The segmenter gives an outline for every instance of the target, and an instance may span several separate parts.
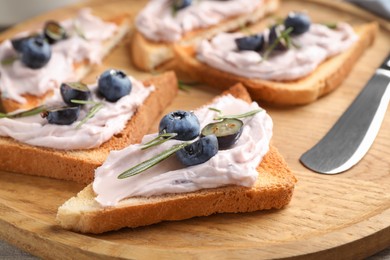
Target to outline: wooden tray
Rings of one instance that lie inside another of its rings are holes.
[[[360,163],[347,172],[339,175],[327,176],[316,174],[303,167],[298,160],[299,156],[317,142],[333,124],[357,94],[388,52],[390,44],[389,24],[365,12],[351,6],[332,1],[322,0],[300,1],[284,1],[277,16],[283,16],[290,10],[307,10],[316,21],[333,21],[344,20],[354,24],[375,19],[380,20],[382,27],[374,46],[366,51],[342,86],[332,93],[309,105],[284,109],[265,107],[275,121],[273,141],[294,171],[299,180],[291,204],[284,209],[243,214],[222,214],[176,222],[168,222],[136,229],[125,229],[100,235],[84,235],[62,230],[55,223],[56,210],[61,204],[80,190],[82,186],[74,183],[2,172],[0,176],[0,238],[43,258],[52,259],[63,259],[102,258],[106,257],[139,259],[152,258],[164,259],[179,258],[214,258],[218,259],[233,258],[307,258],[352,259],[363,258],[390,246],[390,140],[389,136],[390,122],[390,112],[386,115],[381,129],[372,147]],[[127,48],[129,40],[125,40],[106,60],[102,66],[98,67],[87,77],[86,81],[92,81],[104,70],[109,67],[121,68],[138,77],[144,77],[148,75],[132,69]],[[125,11],[135,15],[145,1],[114,0],[110,1],[96,0],[82,5],[90,5],[96,14],[107,17]],[[197,86],[186,92],[180,92],[178,98],[167,110],[195,108],[209,100],[219,92],[203,86]],[[52,12],[22,23],[1,35],[0,40],[9,37],[18,31],[25,30],[50,18],[62,19],[72,15],[82,4]],[[151,125],[151,132],[157,127]]]

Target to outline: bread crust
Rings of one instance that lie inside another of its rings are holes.
[[[5,98],[0,98],[0,111],[8,113],[20,109],[29,109],[37,106],[43,103],[46,99],[50,98],[53,94],[53,90],[48,90],[44,95],[38,96],[30,94],[25,94],[21,96],[26,99],[26,103],[20,103],[16,101],[11,99]],[[102,53],[101,54],[103,58],[119,43],[121,39],[127,35],[130,29],[130,19],[128,15],[121,15],[107,20],[105,21],[114,23],[118,26],[118,30],[116,34],[108,40],[103,43]],[[86,60],[72,64],[74,68],[75,74],[75,81],[79,81],[83,78],[90,72],[94,65],[89,62],[89,60]]]
[[[86,184],[92,182],[94,175],[94,170],[103,163],[111,150],[117,149],[121,149],[131,144],[139,142],[150,127],[160,114],[171,102],[177,94],[178,88],[176,75],[172,72],[167,72],[144,81],[145,86],[154,85],[155,89],[133,115],[122,132],[113,136],[112,138],[97,148],[84,150],[71,150],[67,151],[41,147],[36,147],[18,142],[13,139],[6,137],[0,137],[0,170],[33,175],[49,177],[53,178],[73,181]]]
[[[178,194],[170,194],[159,196],[129,198],[120,202],[117,207],[102,207],[94,200],[95,196],[91,184],[61,206],[58,211],[56,220],[62,228],[84,233],[100,233],[127,227],[133,228],[171,220],[181,220],[199,216],[206,216],[217,213],[230,212],[228,213],[249,212],[273,208],[279,209],[287,205],[291,200],[296,179],[277,149],[272,146],[258,167],[259,178],[254,186],[250,188],[241,186],[232,185],[218,188],[206,189],[194,192]],[[248,92],[239,84],[224,93],[229,93],[246,101],[251,101]]]
[[[291,81],[275,81],[250,78],[235,75],[216,69],[198,61],[195,57],[195,46],[175,46],[175,53],[177,62],[182,71],[186,71],[188,76],[192,79],[198,81],[203,82],[213,87],[221,89],[226,89],[233,84],[237,82],[243,83],[246,87],[254,100],[281,106],[302,105],[310,103],[327,94],[339,86],[348,75],[356,62],[363,53],[366,48],[373,44],[378,28],[378,24],[374,22],[355,27],[355,29],[359,36],[358,41],[350,48],[346,51],[340,54],[330,58],[325,61],[309,75],[300,79]]]
[[[225,32],[235,30],[241,26],[246,24],[253,23],[257,21],[266,15],[275,11],[280,6],[280,0],[265,0],[263,5],[252,13],[248,14],[231,17],[216,25],[207,28],[194,30],[185,34],[180,41],[174,43],[160,42],[155,42],[144,37],[139,31],[135,30],[132,39],[130,47],[131,56],[133,63],[139,70],[150,71],[157,69],[167,63],[174,62],[174,52],[173,50],[174,44],[185,45],[193,45],[205,38],[209,38],[220,32]],[[170,68],[175,65],[170,64]]]

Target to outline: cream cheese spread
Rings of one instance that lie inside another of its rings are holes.
[[[277,81],[298,79],[308,75],[317,68],[319,64],[328,58],[338,54],[347,50],[358,38],[351,26],[345,23],[339,23],[336,29],[331,29],[324,25],[318,24],[312,24],[308,32],[298,36],[291,36],[292,40],[297,47],[293,47],[284,52],[280,52],[270,56],[268,59],[263,59],[260,53],[253,51],[238,51],[237,47],[234,39],[246,36],[242,33],[222,33],[209,40],[203,40],[199,45],[197,49],[197,59],[210,66],[233,74],[249,78],[254,78]],[[265,39],[268,38],[269,31],[267,28],[264,32]]]
[[[227,185],[239,185],[249,187],[253,186],[257,179],[258,173],[256,169],[263,157],[268,151],[271,137],[273,124],[271,119],[266,112],[263,110],[252,117],[244,119],[244,128],[242,134],[237,143],[227,150],[220,150],[216,155],[206,162],[198,165],[187,167],[183,167],[174,155],[155,166],[137,175],[124,179],[118,179],[117,176],[127,169],[160,153],[181,141],[172,140],[146,150],[141,150],[142,144],[131,145],[119,151],[112,151],[102,166],[96,169],[93,188],[97,196],[95,200],[103,206],[115,206],[123,199],[136,196],[149,196],[173,193],[185,193],[207,188],[214,188]],[[213,121],[216,112],[209,110],[209,107],[220,109],[227,115],[243,113],[260,108],[255,102],[249,104],[230,95],[218,99],[213,103],[194,111],[199,120],[201,128]],[[142,143],[149,141],[158,134],[144,136]]]
[[[19,60],[14,61],[11,65],[0,65],[0,90],[2,97],[14,100],[20,103],[25,103],[26,101],[22,95],[27,94],[38,96],[45,94],[47,91],[59,87],[62,82],[67,81],[74,81],[78,80],[74,65],[87,59],[91,63],[100,63],[102,58],[104,45],[101,43],[109,38],[116,32],[117,28],[116,24],[104,22],[99,18],[92,15],[90,9],[82,9],[75,19],[66,20],[60,23],[68,33],[69,37],[52,45],[52,56],[48,63],[43,67],[39,69],[32,69],[27,67]],[[17,52],[13,48],[10,40],[6,40],[0,44],[0,60],[17,56]],[[24,32],[15,37],[27,36],[30,33]]]
[[[235,0],[223,1],[203,0],[193,1],[193,4],[188,7],[179,10],[174,14],[172,0],[151,0],[136,18],[136,27],[145,37],[153,41],[173,42],[179,40],[185,33],[196,29],[209,27],[218,23],[230,17],[250,13],[263,4],[263,0]]]
[[[0,136],[6,137],[10,137],[20,142],[35,146],[53,148],[61,150],[88,149],[99,146],[116,134],[121,132],[138,108],[146,99],[155,88],[154,86],[145,87],[141,82],[129,77],[132,83],[132,90],[130,94],[123,97],[114,103],[102,100],[96,96],[96,85],[89,86],[93,95],[92,100],[104,103],[103,106],[95,115],[79,128],[75,128],[85,116],[91,105],[86,105],[80,112],[78,120],[70,125],[61,125],[49,124],[46,119],[38,115],[14,119],[4,118],[0,118]],[[57,103],[63,101],[58,91],[47,103]]]

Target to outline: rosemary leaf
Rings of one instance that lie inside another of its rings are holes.
[[[73,24],[75,31],[82,39],[87,40],[87,39],[84,33],[79,26],[78,21],[76,20],[74,20]]]
[[[10,65],[17,60],[18,60],[18,57],[16,56],[11,56],[13,57],[8,57],[2,60],[1,59],[1,64],[7,66],[5,65]]]
[[[216,120],[231,119],[235,119],[249,117],[254,115],[263,110],[264,109],[257,109],[245,113],[236,115],[217,116],[213,119]]]
[[[71,99],[70,101],[75,104],[79,104],[84,105],[89,104],[96,105],[101,103],[99,102],[87,100],[83,100]]]
[[[273,42],[271,46],[269,46],[264,53],[263,58],[263,60],[266,60],[273,50],[274,50],[281,40],[282,39],[288,39],[290,38],[289,34],[292,32],[293,28],[291,27],[288,28],[282,32],[280,36]]]
[[[79,123],[76,127],[76,129],[80,129],[83,124],[84,124],[90,119],[103,107],[103,103],[96,103],[88,112],[87,114]]]
[[[180,90],[188,92],[191,88],[192,87],[200,84],[197,82],[186,82],[186,83],[182,81],[178,81],[178,85]]]
[[[0,113],[0,118],[18,118],[31,116],[39,114],[47,110],[46,106],[42,105],[37,107],[36,107],[29,110],[24,111],[16,113],[10,113],[12,114],[6,113],[8,114]]]
[[[209,106],[209,110],[210,110],[220,113],[218,114],[222,114],[222,111],[216,108],[210,107]]]
[[[144,145],[141,149],[141,150],[145,150],[151,147],[159,145],[171,139],[176,136],[177,136],[177,133],[162,133],[164,134],[159,134],[157,137],[146,143]]]
[[[324,23],[324,25],[328,27],[330,29],[337,29],[337,23]]]
[[[120,174],[117,178],[122,179],[136,175],[156,165],[162,161],[168,158],[176,152],[183,148],[189,144],[191,144],[189,142],[185,142],[172,146],[170,149],[166,150],[159,154],[145,161],[144,161],[129,169]]]

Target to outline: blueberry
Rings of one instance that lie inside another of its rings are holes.
[[[98,82],[98,90],[100,94],[106,98],[109,102],[115,102],[124,96],[130,94],[132,88],[132,84],[130,80],[125,73],[119,70],[109,69],[111,70],[107,70],[100,75]]]
[[[299,35],[304,33],[308,31],[310,27],[311,21],[309,16],[305,14],[296,12],[290,12],[284,22],[285,27],[287,28],[291,27],[293,29],[291,33],[293,35]]]
[[[28,67],[33,69],[37,69],[41,68],[46,65],[49,61],[51,57],[51,48],[49,44],[45,40],[42,36],[36,36],[27,39],[23,44],[21,55],[21,60],[24,65]]]
[[[269,35],[268,44],[270,46],[274,45],[277,40],[278,42],[274,48],[273,49],[273,50],[280,51],[284,51],[288,49],[288,42],[285,37],[282,36],[282,34],[285,29],[284,25],[275,25],[271,27]]]
[[[173,3],[173,7],[175,11],[177,11],[185,8],[191,5],[192,4],[192,0],[174,0]]]
[[[190,166],[199,164],[203,163],[207,161],[215,155],[218,151],[218,141],[216,135],[207,135],[209,136],[202,137],[198,140],[188,145],[182,149],[176,152],[177,157],[182,164],[186,166]]]
[[[47,122],[51,124],[64,125],[69,125],[76,121],[79,115],[80,109],[79,105],[74,107],[56,107],[47,109],[43,114],[42,112],[42,117],[44,117],[49,121]]]
[[[62,83],[60,87],[60,92],[63,99],[65,103],[71,106],[76,106],[79,105],[72,102],[70,101],[72,100],[88,100],[91,94],[91,93],[87,85],[83,83],[79,82],[72,82],[70,83]]]
[[[199,136],[200,130],[200,125],[198,119],[195,114],[186,111],[178,110],[165,115],[161,120],[159,126],[159,130],[160,134],[163,133],[175,133],[178,135],[173,138],[175,139],[180,140],[191,140]]]
[[[54,21],[47,21],[45,24],[43,31],[44,32],[44,36],[47,40],[49,44],[53,44],[59,41],[67,38],[67,33],[66,31],[58,22]]]
[[[26,36],[28,37],[23,37],[12,39],[11,38],[11,43],[13,47],[16,51],[21,53],[23,49],[25,43],[27,39],[31,38],[31,36]]]
[[[243,51],[243,50],[247,50],[259,52],[261,51],[264,45],[264,36],[261,34],[255,34],[257,35],[252,35],[235,39],[235,42],[237,46],[238,50]]]
[[[218,142],[218,146],[221,150],[229,148],[237,142],[241,135],[243,130],[243,123],[241,120],[234,118],[228,119],[220,121],[211,123],[207,125],[203,128],[201,132],[201,136],[216,135]]]

